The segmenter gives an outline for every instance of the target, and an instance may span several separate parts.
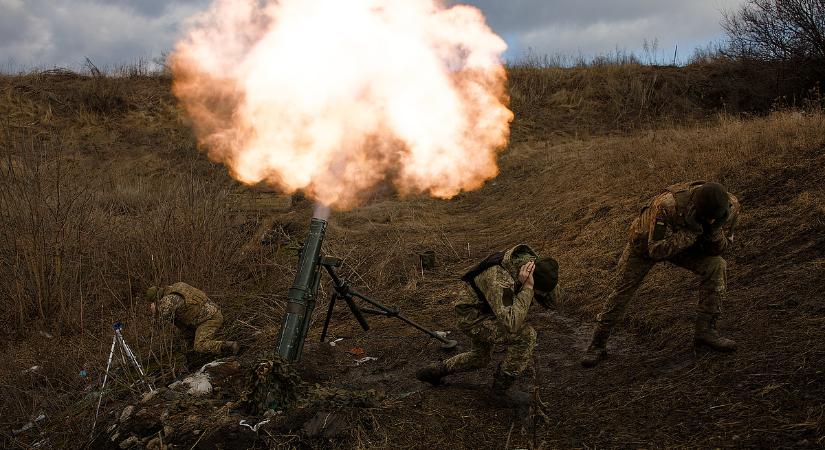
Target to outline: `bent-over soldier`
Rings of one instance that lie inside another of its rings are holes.
[[[179,282],[165,287],[153,286],[147,289],[146,298],[150,302],[149,309],[153,316],[157,315],[161,320],[172,323],[179,329],[194,336],[194,352],[209,354],[217,354],[226,353],[237,354],[239,350],[238,342],[214,340],[214,335],[223,323],[223,317],[219,308],[204,292],[185,283]]]
[[[716,329],[716,324],[726,292],[726,262],[721,255],[734,239],[734,229],[740,209],[739,201],[719,183],[699,181],[671,185],[662,193],[652,199],[630,226],[629,240],[619,261],[613,289],[596,318],[596,324],[591,343],[581,362],[584,367],[592,367],[607,356],[605,348],[607,340],[615,324],[623,318],[627,305],[651,268],[658,262],[667,261],[693,272],[702,278],[695,326],[694,343],[719,351],[734,351],[737,345],[733,340],[721,337]]]
[[[529,364],[536,342],[536,331],[525,323],[531,304],[535,301],[546,307],[552,306],[559,296],[557,261],[549,257],[541,258],[528,246],[521,244],[505,252],[499,252],[489,256],[462,276],[465,285],[455,305],[459,329],[471,339],[471,350],[419,370],[415,375],[419,380],[434,385],[440,384],[443,377],[455,373],[483,369],[489,364],[494,346],[498,344],[507,346],[506,358],[499,364],[492,386],[492,393],[496,399],[507,403],[524,404],[529,403],[529,395],[513,387],[514,382]]]

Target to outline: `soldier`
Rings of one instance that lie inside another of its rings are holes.
[[[146,298],[150,303],[149,307],[151,314],[159,316],[162,320],[173,323],[176,327],[189,334],[194,336],[194,352],[209,354],[237,354],[240,346],[234,341],[221,341],[213,339],[216,332],[223,323],[223,317],[217,305],[202,291],[182,282],[179,282],[162,288],[153,286],[146,290]]]
[[[454,308],[458,316],[458,327],[471,339],[471,350],[419,370],[416,374],[418,380],[439,386],[443,377],[454,373],[483,369],[489,364],[494,345],[501,344],[507,346],[507,355],[498,367],[492,386],[493,397],[501,402],[522,405],[529,403],[529,395],[512,387],[514,382],[527,366],[531,358],[536,342],[536,331],[525,323],[531,304],[535,301],[545,307],[552,306],[559,297],[557,261],[549,257],[541,258],[528,246],[521,244],[507,251],[492,254],[461,277],[465,285]]]
[[[726,261],[720,256],[734,239],[734,229],[740,209],[739,201],[719,183],[697,181],[672,185],[658,196],[654,197],[630,226],[629,240],[619,261],[614,287],[597,318],[592,341],[581,362],[584,367],[593,367],[607,356],[605,345],[613,326],[623,318],[627,306],[648,272],[658,262],[667,261],[696,273],[701,279],[700,297],[695,325],[694,344],[706,346],[714,350],[728,352],[736,350],[736,343],[719,335],[715,326],[726,291]]]

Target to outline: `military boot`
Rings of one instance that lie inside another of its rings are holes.
[[[695,328],[694,345],[699,346],[706,346],[715,351],[728,352],[736,351],[736,342],[732,340],[720,336],[716,328],[716,322],[719,314],[703,313],[698,313],[696,321]]]
[[[522,407],[530,406],[531,401],[531,396],[527,393],[516,388],[513,385],[516,379],[515,376],[507,374],[501,370],[500,364],[496,373],[491,387],[493,400],[500,404],[509,406]]]
[[[591,342],[585,354],[580,361],[581,365],[586,368],[591,368],[597,365],[599,362],[607,357],[606,347],[606,343],[611,331],[610,328],[598,323],[594,330]]]
[[[443,362],[438,362],[418,370],[415,375],[418,380],[436,386],[440,385],[443,377],[451,373]]]
[[[224,341],[221,345],[221,353],[229,355],[237,355],[240,349],[239,344],[235,341]]]

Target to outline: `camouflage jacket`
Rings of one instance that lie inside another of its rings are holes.
[[[216,304],[209,299],[204,292],[185,283],[179,282],[164,288],[163,296],[158,302],[157,306],[159,317],[163,320],[171,322],[180,327],[196,327],[216,315],[219,310]]]
[[[514,247],[507,251],[500,265],[492,266],[474,278],[479,289],[484,295],[487,302],[479,298],[471,287],[467,283],[463,286],[455,305],[459,328],[466,330],[482,321],[493,319],[497,320],[511,333],[518,331],[523,326],[533,299],[533,289],[522,287],[518,279],[518,273],[521,266],[526,263],[536,259],[537,255],[529,246],[522,244]]]
[[[729,194],[730,204],[730,211],[724,223],[708,232],[694,219],[695,213],[692,195],[696,188],[705,183],[703,180],[672,185],[661,194],[653,198],[631,225],[629,231],[629,239],[632,247],[638,252],[656,261],[666,260],[695,245],[699,245],[703,252],[713,255],[720,255],[734,239],[734,229],[740,210],[740,205],[734,194]]]

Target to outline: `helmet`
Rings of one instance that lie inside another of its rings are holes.
[[[145,294],[145,298],[147,302],[155,302],[158,298],[161,291],[161,289],[157,286],[151,286],[146,290]]]
[[[709,219],[717,220],[727,216],[730,205],[730,202],[727,190],[723,185],[714,182],[710,182],[697,187],[694,192],[693,197],[696,219],[703,222]]]
[[[558,281],[558,270],[559,266],[557,261],[551,257],[543,257],[537,259],[535,262],[535,268],[533,274],[535,289],[545,292],[550,292],[555,288]]]

